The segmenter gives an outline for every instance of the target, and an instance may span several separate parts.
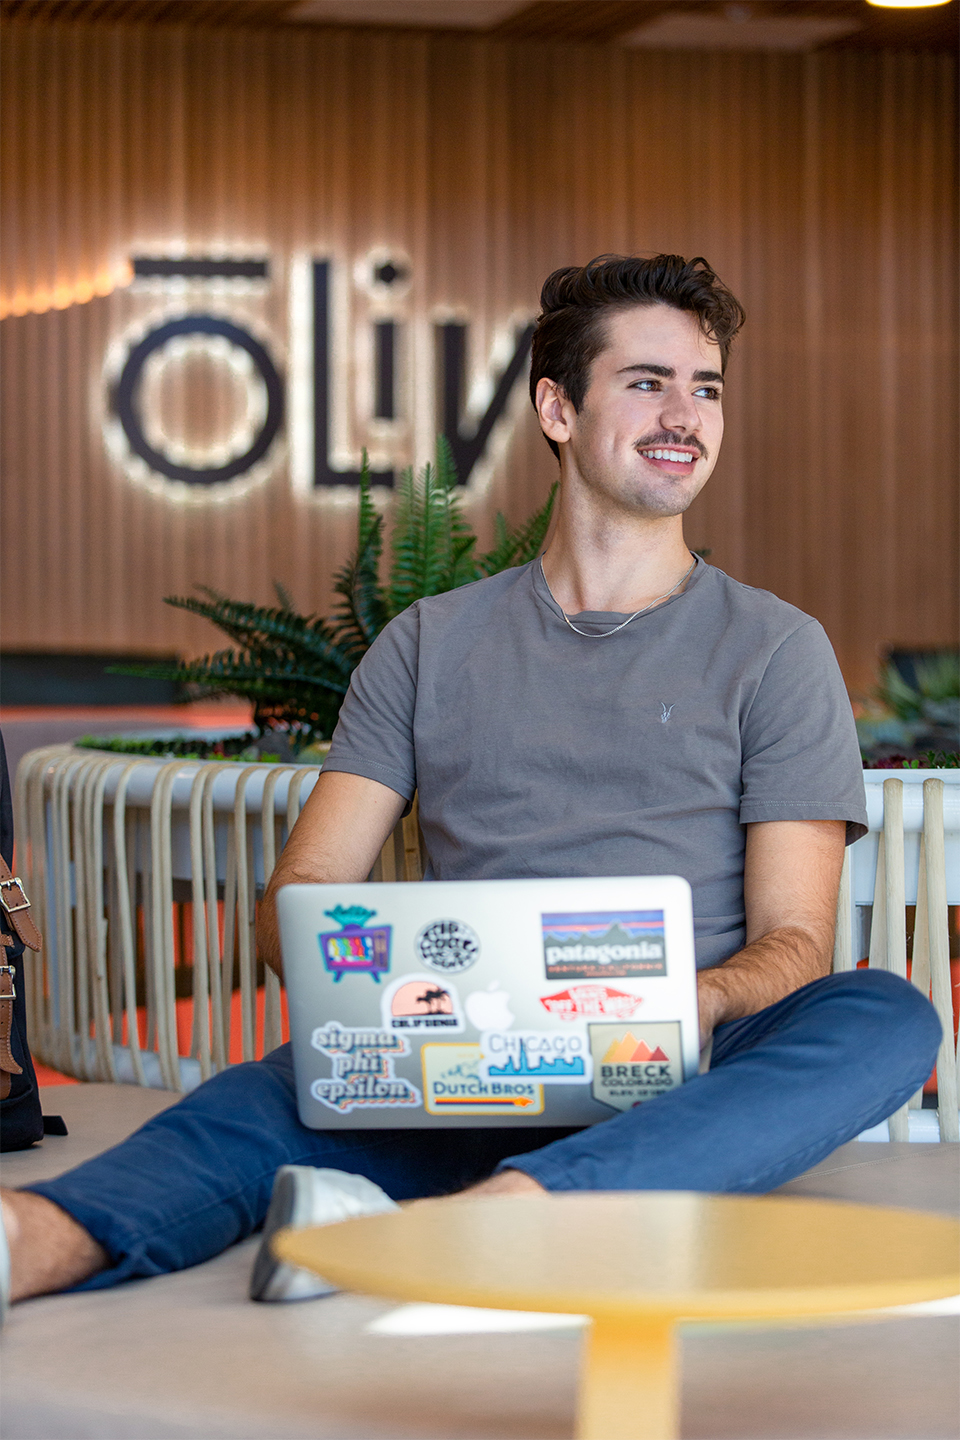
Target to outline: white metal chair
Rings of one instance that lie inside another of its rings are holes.
[[[256,902],[318,773],[317,767],[156,761],[55,745],[26,755],[18,770],[16,787],[18,862],[47,942],[43,955],[27,957],[28,1016],[35,1054],[60,1071],[86,1080],[123,1080],[175,1090],[190,1088],[229,1063],[235,979],[239,984],[239,1056],[253,1060],[281,1042],[281,992],[276,976],[257,967],[254,928]],[[906,905],[916,904],[912,981],[932,996],[945,1030],[937,1066],[940,1139],[957,1140],[957,1057],[954,1051],[947,905],[960,903],[960,772],[867,772],[869,833],[847,851],[839,900],[834,969],[851,969],[861,958],[906,976]],[[384,845],[371,879],[415,881],[423,876],[421,841],[415,806]],[[910,1138],[909,1108],[920,1108],[920,1094],[888,1122],[890,1139]],[[190,1042],[178,1042],[178,984],[180,1008],[190,1007]],[[139,1036],[137,1008],[146,1013],[145,1042]],[[258,987],[263,1016],[258,1026]]]

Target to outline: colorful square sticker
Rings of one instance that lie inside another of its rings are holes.
[[[619,977],[661,976],[666,974],[666,961],[663,910],[638,911],[551,913],[542,915],[542,934],[546,976],[550,980],[602,980]]]
[[[492,1081],[481,1074],[481,1050],[479,1045],[467,1043],[426,1043],[421,1048],[424,1104],[427,1112],[434,1115],[540,1115],[544,1108],[543,1086],[519,1077]]]
[[[593,1066],[592,1093],[595,1099],[617,1110],[628,1110],[638,1104],[668,1092],[683,1082],[680,1022],[676,1021],[620,1024],[592,1023],[588,1025]]]
[[[341,927],[338,931],[320,933],[318,938],[326,969],[338,983],[345,974],[367,974],[378,984],[381,976],[390,970],[391,925],[370,926],[366,923],[377,913],[362,906],[337,906],[325,913]]]

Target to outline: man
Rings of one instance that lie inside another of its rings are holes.
[[[884,972],[829,975],[843,845],[865,831],[859,748],[839,669],[820,625],[775,597],[741,585],[689,554],[681,517],[713,471],[723,434],[723,372],[743,311],[703,259],[606,257],[548,278],[532,352],[531,391],[542,429],[561,462],[557,524],[544,556],[532,564],[415,605],[388,626],[355,673],[327,763],[280,860],[261,909],[260,953],[280,970],[274,896],[289,881],[362,881],[416,788],[432,878],[682,873],[694,888],[702,1043],[713,1042],[710,1070],[673,1092],[586,1130],[310,1132],[298,1124],[288,1048],[217,1076],[114,1150],[59,1179],[5,1197],[16,1297],[79,1285],[92,1288],[201,1262],[260,1226],[279,1170],[267,1231],[284,1222],[319,1222],[474,1185],[489,1195],[576,1189],[684,1189],[761,1193],[793,1177],[904,1103],[930,1073],[940,1036],[935,1011],[915,988]],[[273,1300],[307,1292],[312,1283],[276,1264],[263,1248],[253,1279],[254,1297]]]

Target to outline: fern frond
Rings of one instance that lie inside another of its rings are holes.
[[[305,664],[310,660],[328,664],[348,678],[354,664],[339,644],[335,631],[328,621],[315,617],[303,617],[293,612],[256,606],[248,602],[203,602],[190,597],[166,597],[166,603],[209,619],[239,644],[242,650],[255,655],[274,655],[278,650],[298,656]]]
[[[554,483],[544,505],[527,520],[517,527],[510,527],[502,513],[498,512],[495,522],[495,543],[493,549],[478,558],[478,569],[486,576],[491,576],[505,569],[526,564],[540,553],[549,526],[559,484]]]
[[[439,592],[449,560],[449,493],[446,487],[438,484],[434,467],[428,462],[415,479],[412,466],[403,472],[397,501],[395,522],[391,539],[392,561],[387,599],[391,616],[399,614],[416,600]]]
[[[296,613],[294,603],[290,594],[285,587],[280,581],[274,580],[273,582],[274,590],[282,610],[287,613]]]
[[[353,555],[335,576],[334,591],[342,597],[333,622],[339,640],[356,664],[372,643],[389,618],[379,577],[382,542],[383,519],[371,499],[368,456],[364,449],[359,490],[357,548]]]
[[[279,698],[287,696],[294,685],[344,695],[349,686],[349,672],[346,678],[337,670],[303,666],[295,656],[259,656],[244,652],[225,650],[174,666],[148,667],[155,678],[176,679],[183,683],[217,688],[221,691],[253,696],[274,694]],[[123,667],[125,673],[143,673],[147,668]]]

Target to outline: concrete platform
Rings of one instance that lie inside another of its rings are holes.
[[[252,1306],[244,1296],[255,1240],[190,1271],[87,1295],[46,1297],[14,1308],[3,1335],[4,1400],[0,1428],[3,1440],[284,1440],[563,1440],[572,1435],[579,1333],[574,1327],[486,1333],[489,1315],[459,1315],[458,1324],[477,1324],[476,1333],[442,1333],[449,1326],[441,1314],[348,1295],[290,1306]],[[956,1440],[960,1410],[957,1376],[958,1317],[927,1314],[844,1325],[761,1328],[690,1326],[683,1333],[682,1434],[691,1440]],[[960,1146],[852,1143],[779,1192],[960,1213]],[[130,1087],[82,1085],[45,1089],[45,1109],[63,1114],[72,1134],[3,1160],[4,1183],[14,1185],[54,1174],[108,1146],[175,1098]],[[396,1333],[405,1314],[416,1328],[440,1333]]]

